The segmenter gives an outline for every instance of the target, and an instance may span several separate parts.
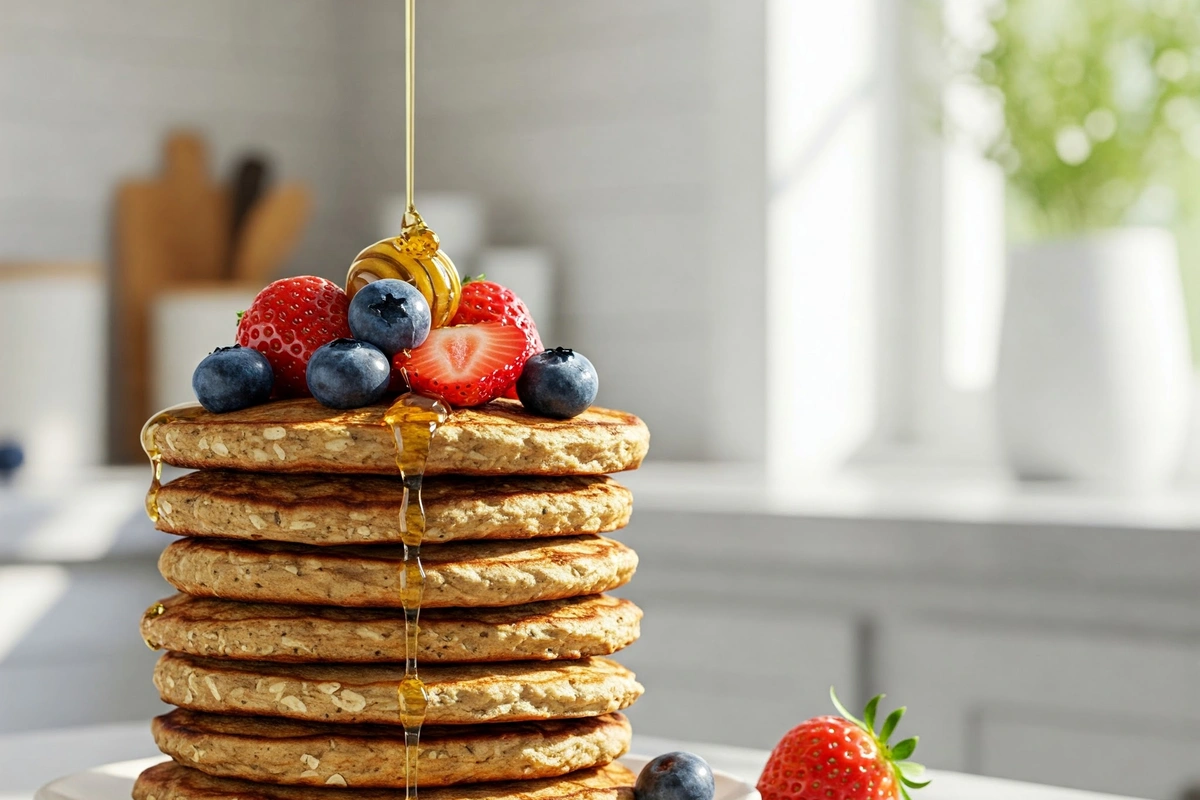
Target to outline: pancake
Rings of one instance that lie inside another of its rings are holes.
[[[166,650],[207,657],[288,662],[402,662],[405,657],[404,619],[402,610],[340,608],[247,603],[176,595],[161,602],[163,614],[142,617],[142,637]],[[439,663],[569,659],[610,654],[632,643],[639,636],[640,609],[629,601],[602,595],[491,609],[428,609],[421,613],[417,657],[422,664]]]
[[[326,545],[400,542],[398,522],[404,489],[399,477],[325,475],[282,475],[207,470],[190,473],[162,487],[157,496],[159,529],[174,534]],[[527,538],[614,531],[627,524],[632,508],[631,492],[606,477],[510,478],[475,479],[446,477],[426,481],[422,494],[427,517],[425,541],[433,543],[455,540]]]
[[[180,762],[212,775],[281,784],[324,786],[329,779],[349,787],[405,787],[405,752],[403,731],[394,727],[314,724],[268,718],[213,715],[177,710],[153,720],[152,731],[160,750]],[[556,777],[581,769],[605,765],[627,752],[632,731],[624,715],[614,714],[591,718],[477,726],[425,727],[421,733],[417,772],[421,788],[456,784]]]
[[[391,430],[382,422],[386,403],[348,411],[331,410],[308,398],[275,401],[235,412],[213,414],[196,405],[170,411],[169,420],[147,426],[143,434],[161,453],[165,463],[180,467],[275,472],[396,474],[395,443]],[[504,475],[595,475],[637,468],[648,450],[650,433],[643,422],[631,414],[594,407],[573,419],[557,420],[529,414],[516,401],[498,400],[481,407],[455,410],[433,439],[425,474]]]
[[[203,659],[168,652],[158,660],[153,680],[164,702],[192,710],[214,713],[282,717],[307,721],[399,725],[397,686],[404,669],[399,665],[327,664],[289,664]],[[477,665],[428,665],[420,671],[429,696],[426,721],[430,725],[462,725],[489,722],[517,722],[597,716],[621,710],[633,703],[644,690],[629,670],[606,658],[590,658],[570,661],[505,663]]]
[[[298,786],[279,786],[211,776],[169,761],[148,768],[136,779],[132,794],[133,800],[397,800],[396,789],[321,788]],[[615,761],[608,766],[579,771],[563,777],[537,780],[478,784],[445,788],[421,788],[420,795],[425,800],[634,800],[633,786],[637,776]],[[341,786],[335,780],[332,786]]]
[[[269,542],[249,543],[190,538],[169,544],[158,561],[163,578],[188,595],[258,602],[364,607],[402,607],[398,585],[403,547],[388,545],[322,548]],[[426,572],[423,608],[507,606],[607,592],[627,583],[636,569],[637,557],[631,549],[611,539],[588,535],[545,539],[452,543],[423,547],[421,556]]]

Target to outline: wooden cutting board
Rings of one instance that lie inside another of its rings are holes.
[[[220,280],[228,263],[230,209],[227,189],[211,180],[205,141],[193,133],[174,133],[165,142],[161,175],[149,179],[124,182],[117,190],[114,227],[115,251],[113,311],[112,406],[110,452],[115,461],[134,461],[142,458],[137,434],[143,421],[152,413],[148,400],[150,387],[148,334],[149,306],[161,288],[185,282]]]

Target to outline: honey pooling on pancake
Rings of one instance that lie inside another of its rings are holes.
[[[406,796],[415,796],[417,788],[417,765],[420,732],[426,713],[428,696],[418,673],[417,654],[419,631],[419,617],[426,576],[420,560],[420,549],[424,537],[426,520],[421,495],[423,476],[433,436],[439,426],[447,420],[450,411],[441,401],[408,392],[398,398],[384,415],[384,423],[391,429],[396,445],[396,463],[402,479],[403,491],[398,521],[403,547],[403,559],[400,570],[399,587],[404,614],[405,636],[405,671],[397,690],[399,714],[405,737],[405,772]]]

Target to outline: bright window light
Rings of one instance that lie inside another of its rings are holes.
[[[53,565],[0,566],[0,607],[5,610],[0,616],[0,662],[4,661],[25,637],[65,594],[69,586],[69,577],[65,568]]]

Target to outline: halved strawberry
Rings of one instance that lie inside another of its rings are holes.
[[[393,365],[403,370],[412,391],[436,397],[456,406],[475,406],[484,404],[498,397],[515,382],[531,352],[530,333],[516,326],[497,322],[486,322],[478,324],[433,329],[424,343],[414,350],[397,354]]]
[[[527,306],[512,290],[495,282],[480,278],[468,278],[463,282],[460,303],[451,325],[474,324],[485,322],[501,322],[519,327],[530,335],[530,355],[543,351],[544,347],[536,326]],[[505,391],[504,396],[516,400],[515,384]]]

